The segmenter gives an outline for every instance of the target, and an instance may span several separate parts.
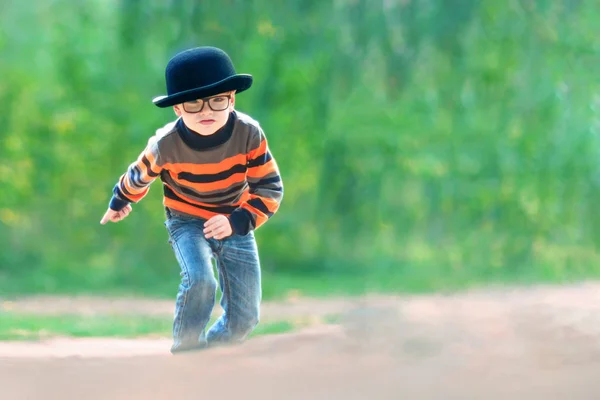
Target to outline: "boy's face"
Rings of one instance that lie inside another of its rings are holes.
[[[196,132],[204,136],[211,135],[224,126],[228,119],[230,112],[234,110],[235,96],[235,91],[221,93],[217,95],[180,104],[173,106],[174,110],[177,116],[181,116],[187,127]]]

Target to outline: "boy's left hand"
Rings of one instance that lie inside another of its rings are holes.
[[[216,215],[208,220],[204,225],[204,232],[206,239],[214,238],[218,240],[225,238],[229,236],[233,233],[229,220],[226,216],[222,215]]]

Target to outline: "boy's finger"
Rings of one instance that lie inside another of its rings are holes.
[[[226,228],[222,226],[219,227],[214,229],[213,231],[213,235],[216,236],[223,234],[225,232]]]
[[[126,214],[123,210],[120,211],[115,213],[114,215],[114,219],[118,221],[124,218]]]
[[[229,236],[232,233],[228,232],[228,231],[226,227],[218,231],[218,233],[214,235],[215,238],[219,240]]]
[[[217,219],[217,221],[213,221],[213,223],[209,224],[205,224],[204,233],[206,233],[210,231],[215,232],[216,232],[224,227],[220,220],[219,222]]]
[[[205,230],[208,229],[213,229],[217,227],[219,222],[218,220],[210,219],[204,225]]]
[[[218,228],[216,227],[206,227],[203,231],[206,237],[208,238],[214,236],[214,235],[217,231]]]
[[[100,223],[104,225],[105,224],[110,220],[112,216],[110,212],[106,212],[102,218],[100,222]]]
[[[215,217],[213,217],[206,221],[204,225],[205,227],[210,226],[218,222],[218,219]]]
[[[225,227],[218,226],[215,226],[204,229],[204,231],[206,238],[217,237],[223,233],[224,233],[225,229]]]

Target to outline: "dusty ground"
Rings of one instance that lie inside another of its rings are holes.
[[[546,287],[490,290],[443,296],[393,297],[373,296],[352,300],[337,299],[323,300],[296,299],[288,302],[264,304],[263,320],[342,314],[342,322],[337,325],[316,325],[303,332],[254,338],[242,346],[218,349],[175,357],[168,354],[169,340],[83,340],[63,339],[40,343],[0,343],[0,399],[190,399],[194,398],[249,399],[594,399],[600,398],[600,284],[591,283],[564,287]],[[69,299],[34,298],[1,303],[3,308],[22,312],[73,313],[144,313],[171,316],[172,302],[125,299],[110,301],[89,298]]]

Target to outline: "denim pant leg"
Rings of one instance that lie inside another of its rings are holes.
[[[258,323],[260,316],[260,305],[262,296],[261,285],[261,275],[259,258],[257,246],[253,231],[246,236],[234,235],[217,242],[215,250],[219,275],[220,285],[222,292],[221,305],[224,310],[223,314],[208,331],[207,338],[209,346],[230,343],[242,342]]]
[[[207,347],[205,328],[209,321],[215,302],[217,283],[213,275],[212,252],[210,246],[203,233],[203,225],[204,221],[190,218],[172,216],[165,223],[170,236],[170,242],[181,269],[181,281],[176,301],[173,329],[173,345],[170,352],[184,351],[191,349]]]

